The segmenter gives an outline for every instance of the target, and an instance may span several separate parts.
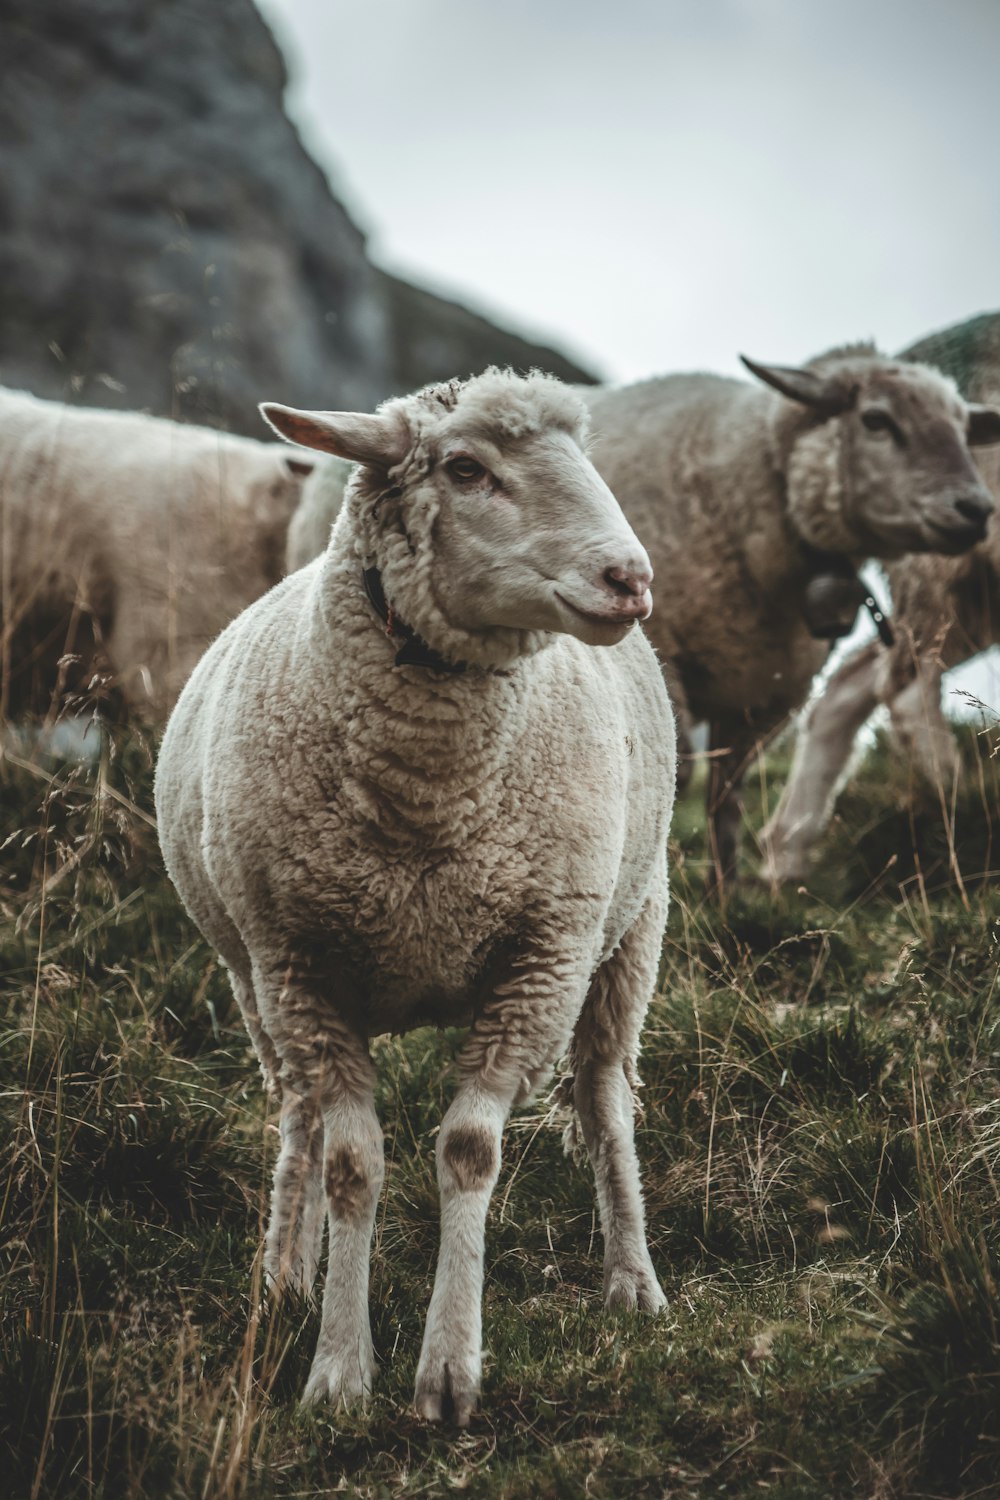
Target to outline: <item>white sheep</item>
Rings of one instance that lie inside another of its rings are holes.
[[[339,512],[347,482],[352,471],[352,465],[332,457],[318,465],[303,485],[301,496],[288,527],[286,550],[286,571],[290,573],[309,563],[326,549],[334,520]]]
[[[993,515],[985,539],[962,557],[908,556],[885,565],[892,601],[893,642],[887,650],[877,639],[864,645],[838,667],[808,710],[799,731],[792,771],[777,809],[761,834],[762,874],[775,884],[806,877],[812,850],[832,814],[836,790],[850,757],[858,732],[878,705],[888,708],[895,733],[927,780],[949,793],[959,769],[957,747],[941,706],[943,673],[1000,641],[1000,517]],[[967,397],[982,401],[1000,401],[1000,314],[982,316],[918,342],[899,357],[934,364],[956,380]],[[994,496],[1000,501],[1000,449],[994,447],[978,456],[977,465]],[[1000,441],[999,422],[993,440]]]
[[[386,403],[375,416],[262,408],[283,435],[358,463],[326,552],[246,611],[207,652],[181,696],[163,739],[155,793],[165,863],[189,912],[224,959],[268,1082],[281,1096],[281,1141],[264,1259],[271,1281],[309,1289],[317,1269],[325,1204],[329,1225],[328,1266],[318,1344],[304,1400],[347,1400],[367,1394],[375,1371],[367,1304],[369,1245],[385,1167],[368,1042],[377,1033],[468,1022],[455,1095],[437,1137],[442,1242],[415,1387],[418,1413],[467,1425],[480,1389],[484,1229],[506,1118],[571,1047],[573,1097],[594,1170],[605,1245],[605,1303],[656,1312],[665,1302],[648,1253],[633,1136],[633,1089],[640,1028],[656,975],[667,902],[666,840],[673,797],[675,742],[669,703],[651,647],[632,623],[649,615],[649,560],[581,448],[586,415],[576,396],[552,378],[494,371]]]
[[[131,710],[162,720],[204,648],[239,611],[282,576],[287,525],[312,462],[304,454],[301,463],[280,447],[143,415],[67,406],[0,388],[0,717],[23,708],[47,711],[67,684],[64,656],[70,652],[82,658],[75,679],[84,682],[103,656]]]
[[[828,652],[828,637],[848,631],[864,594],[854,569],[866,557],[889,558],[909,550],[961,551],[980,539],[993,503],[971,461],[967,443],[990,439],[1000,412],[965,405],[951,381],[929,368],[887,359],[865,344],[831,352],[799,370],[746,364],[771,389],[710,375],[672,376],[625,387],[580,389],[594,422],[593,460],[649,551],[657,580],[658,609],[646,628],[663,661],[681,730],[700,719],[710,723],[709,832],[715,879],[722,880],[736,865],[743,775],[763,744],[803,701]]]

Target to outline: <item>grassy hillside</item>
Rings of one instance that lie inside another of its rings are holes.
[[[965,732],[965,790],[945,812],[880,745],[851,785],[809,891],[778,898],[748,884],[721,913],[701,903],[703,828],[697,785],[678,809],[673,906],[660,992],[650,1012],[644,1051],[646,1118],[639,1130],[653,1255],[671,1307],[655,1324],[602,1313],[600,1239],[588,1171],[566,1158],[542,1102],[513,1119],[487,1237],[485,1408],[466,1435],[424,1427],[409,1408],[437,1241],[433,1147],[456,1036],[426,1032],[378,1044],[388,1170],[373,1256],[372,1317],[381,1373],[371,1409],[356,1413],[297,1409],[318,1326],[305,1303],[270,1308],[262,1296],[259,1248],[276,1137],[250,1051],[219,965],[181,912],[161,869],[152,825],[150,751],[139,741],[110,744],[97,769],[0,762],[0,1101],[3,1145],[0,1382],[0,1488],[12,1497],[242,1497],[327,1495],[648,1496],[892,1497],[996,1495],[1000,1489],[1000,1087],[1000,886],[1000,761],[995,740]],[[783,767],[773,760],[755,793],[773,801]]]

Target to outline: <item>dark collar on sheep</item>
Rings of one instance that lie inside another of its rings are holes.
[[[394,661],[394,666],[414,665],[445,674],[456,674],[466,671],[466,663],[448,661],[432,648],[410,627],[400,620],[386,598],[379,569],[375,566],[363,570],[362,579],[366,597],[385,627],[388,638],[402,642]]]

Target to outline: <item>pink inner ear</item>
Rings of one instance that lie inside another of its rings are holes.
[[[274,404],[268,403],[261,406],[262,415],[283,437],[301,446],[329,452],[338,452],[333,434],[310,414]]]
[[[388,469],[404,458],[410,445],[410,433],[405,418],[398,412],[372,414],[343,412],[309,412],[285,407],[275,403],[264,403],[260,408],[262,415],[276,431],[293,443],[335,455],[351,461]]]

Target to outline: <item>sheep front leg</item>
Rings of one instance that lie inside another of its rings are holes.
[[[530,983],[523,977],[501,987],[472,1030],[459,1057],[460,1086],[443,1120],[437,1147],[437,1167],[441,1201],[441,1238],[437,1269],[416,1378],[415,1405],[419,1415],[434,1422],[450,1416],[460,1428],[467,1426],[479,1398],[482,1363],[482,1303],[485,1231],[488,1207],[500,1170],[502,1130],[514,1101],[527,1096],[563,1052],[587,982],[568,961],[559,976]]]
[[[356,1399],[366,1399],[373,1386],[375,1367],[368,1306],[370,1244],[384,1176],[383,1135],[374,1109],[373,1088],[364,1091],[344,1089],[327,1097],[324,1108],[325,1146],[324,1176],[329,1224],[328,1262],[318,1343],[303,1397],[304,1405],[326,1400],[347,1404]]]
[[[462,1087],[445,1116],[438,1141],[437,1166],[441,1205],[441,1239],[436,1273],[416,1378],[415,1405],[419,1416],[436,1422],[451,1415],[458,1427],[467,1427],[477,1403],[481,1384],[482,1314],[485,1232],[488,1207],[499,1173],[502,1132],[511,1101],[471,1085]]]
[[[574,1102],[594,1173],[604,1244],[604,1296],[607,1309],[637,1309],[654,1315],[667,1305],[648,1252],[640,1177],[634,1139],[638,1081],[635,1065],[642,1023],[655,983],[667,905],[666,889],[649,902],[612,957],[603,964],[594,978],[573,1039]]]
[[[830,819],[837,784],[848,760],[857,734],[877,706],[879,698],[878,677],[884,648],[874,640],[842,664],[829,680],[822,693],[807,711],[799,730],[791,772],[780,802],[760,835],[761,875],[773,884],[802,879],[807,871],[810,851]]]

